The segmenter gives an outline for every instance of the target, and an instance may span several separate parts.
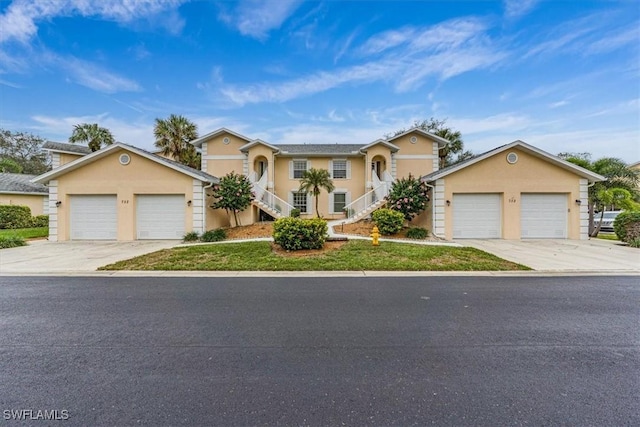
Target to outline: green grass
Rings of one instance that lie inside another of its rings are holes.
[[[474,248],[464,247],[429,246],[384,242],[378,247],[373,247],[369,241],[353,240],[338,249],[321,254],[301,257],[285,256],[272,252],[270,242],[252,242],[206,245],[168,249],[101,267],[100,270],[184,270],[223,271],[340,271],[380,270],[395,271],[484,271],[531,270],[527,267],[508,261]]]
[[[0,237],[19,237],[25,239],[48,237],[49,233],[48,227],[39,227],[37,228],[11,229],[0,229]]]
[[[619,240],[616,234],[607,234],[599,233],[597,237],[599,239],[608,240],[617,241]]]

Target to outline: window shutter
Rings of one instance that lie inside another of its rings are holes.
[[[346,170],[346,175],[347,179],[351,179],[351,161],[347,161],[346,164],[347,172]]]
[[[306,167],[305,168],[307,171],[310,170],[310,162],[306,160],[305,159],[305,163]]]
[[[330,193],[329,194],[329,207],[328,212],[333,213],[334,213],[334,193],[332,192]]]
[[[333,161],[331,160],[329,160],[329,165],[328,169],[330,174],[330,178],[333,179]]]
[[[293,193],[291,190],[288,194],[288,203],[293,206],[293,201],[294,203],[293,197]]]
[[[351,194],[350,192],[346,192],[345,199],[345,205],[349,205],[351,202]]]
[[[312,197],[308,192],[307,194],[307,213],[311,214],[315,213],[313,211],[315,204],[314,206],[314,201]]]
[[[293,179],[293,161],[289,161],[289,179]]]

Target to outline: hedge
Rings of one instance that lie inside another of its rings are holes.
[[[615,233],[620,240],[628,243],[633,240],[640,238],[640,211],[623,211],[615,218],[613,226]]]
[[[321,249],[325,242],[327,234],[328,228],[326,221],[318,218],[310,219],[304,219],[293,217],[285,217],[276,220],[273,226],[273,234],[274,242],[279,245],[284,249],[289,250],[316,249]]]
[[[30,208],[26,206],[12,205],[0,205],[0,229],[9,229],[28,228],[32,226],[32,217]]]
[[[384,209],[379,209],[373,212],[372,219],[378,228],[379,232],[383,235],[389,235],[398,233],[402,229],[405,218],[404,214],[395,210],[383,208]]]

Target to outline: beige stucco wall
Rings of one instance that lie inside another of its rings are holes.
[[[225,132],[209,139],[202,144],[202,170],[217,177],[221,177],[233,171],[240,174],[244,173],[243,168],[244,167],[243,160],[246,156],[238,149],[247,143],[247,141]],[[224,144],[224,138],[229,138],[229,144]]]
[[[522,150],[514,149],[508,152],[515,152],[519,158],[517,163],[509,164],[506,160],[506,152],[499,153],[487,159],[467,167],[444,178],[445,200],[453,201],[453,195],[457,193],[501,193],[503,226],[502,231],[502,239],[521,239],[521,233],[520,214],[521,206],[520,202],[522,193],[555,193],[566,194],[568,210],[567,230],[569,239],[580,239],[580,209],[575,203],[575,199],[580,199],[580,177],[575,174],[534,156]],[[453,204],[445,207],[445,238],[453,239]]]
[[[46,199],[48,199],[48,196],[40,195],[32,195],[12,194],[0,193],[0,205],[16,205],[25,206],[29,207],[33,216],[40,215],[44,214],[44,204]]]
[[[61,166],[72,161],[79,159],[79,158],[85,156],[82,154],[58,153],[60,154],[60,166]]]
[[[136,196],[140,194],[185,194],[185,202],[193,199],[193,178],[131,152],[127,153],[132,157],[129,165],[121,165],[118,160],[119,155],[125,150],[117,150],[111,154],[57,178],[58,200],[62,202],[61,206],[57,208],[58,220],[58,240],[68,240],[70,230],[69,217],[70,197],[74,195],[91,195],[110,194],[117,195],[118,230],[117,239],[125,241],[136,239]],[[187,206],[185,212],[185,231],[192,231],[193,215],[193,207]]]

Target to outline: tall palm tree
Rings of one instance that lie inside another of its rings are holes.
[[[315,198],[315,205],[317,217],[320,218],[320,214],[318,208],[318,198],[323,188],[330,194],[335,188],[330,176],[329,170],[312,168],[303,173],[300,184],[299,191],[312,194]]]
[[[83,123],[74,126],[72,134],[69,139],[69,142],[74,143],[88,143],[88,147],[94,152],[105,146],[113,144],[115,140],[112,134],[108,129],[101,127],[96,123],[91,124]]]
[[[638,191],[638,185],[640,181],[640,172],[631,168],[622,160],[615,158],[602,158],[592,162],[588,153],[560,153],[559,157],[563,158],[568,161],[603,176],[607,178],[607,181],[598,182],[589,187],[588,193],[589,207],[588,205],[589,219],[589,233],[590,237],[597,237],[600,228],[594,226],[594,214],[596,210],[601,211],[601,218],[605,209],[611,204],[615,204],[617,198],[621,208],[627,206],[627,198],[631,202],[636,202],[640,200],[640,191]],[[620,200],[620,194],[628,193],[630,197],[623,197]]]
[[[200,158],[193,145],[189,143],[198,137],[197,126],[192,122],[183,116],[172,114],[166,120],[156,118],[155,122],[154,133],[156,139],[155,146],[161,149],[164,156],[171,157],[176,161],[187,165],[194,168],[200,168]]]

